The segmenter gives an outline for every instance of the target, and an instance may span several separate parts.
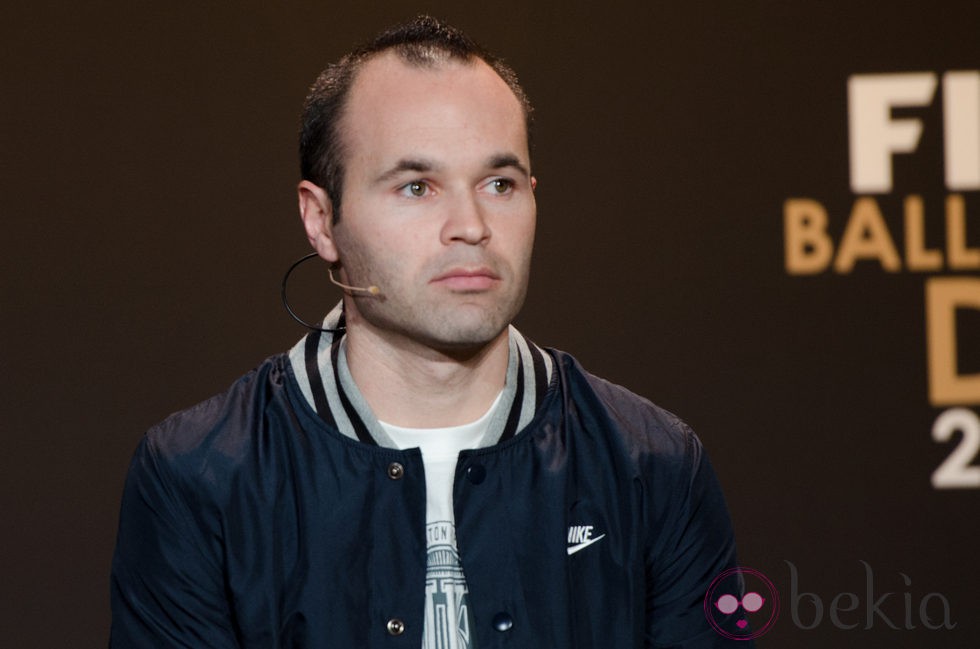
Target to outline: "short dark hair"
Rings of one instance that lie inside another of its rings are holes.
[[[351,52],[323,70],[312,86],[304,104],[299,143],[301,177],[323,188],[333,204],[334,222],[339,218],[344,170],[344,151],[339,127],[349,92],[358,71],[369,59],[391,49],[408,64],[419,67],[431,67],[445,61],[471,62],[477,59],[484,61],[503,79],[521,104],[529,143],[532,107],[513,69],[477,44],[460,30],[430,16],[422,15],[410,22],[392,27],[379,34],[373,41]]]

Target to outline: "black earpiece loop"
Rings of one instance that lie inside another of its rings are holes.
[[[282,280],[281,287],[281,298],[284,306],[289,315],[296,321],[305,327],[311,330],[332,333],[338,333],[346,331],[344,326],[336,329],[322,327],[308,323],[297,315],[291,307],[288,301],[286,289],[289,277],[294,270],[303,263],[313,258],[318,257],[318,253],[312,252],[302,257],[293,263],[286,272]]]

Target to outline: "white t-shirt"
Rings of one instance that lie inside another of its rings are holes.
[[[423,637],[423,649],[473,649],[474,641],[471,631],[471,616],[467,604],[467,588],[456,544],[453,504],[453,482],[459,452],[464,449],[477,448],[485,433],[491,417],[501,398],[502,392],[484,415],[475,421],[464,425],[442,428],[406,428],[378,421],[398,449],[420,447],[424,466],[426,486],[426,520],[427,560],[425,622]]]

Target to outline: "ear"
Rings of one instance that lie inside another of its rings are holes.
[[[530,185],[533,192],[536,189],[537,185],[537,179],[535,176],[531,176],[530,179]]]
[[[339,259],[332,235],[333,215],[332,202],[324,189],[307,180],[302,180],[297,187],[297,192],[300,215],[310,243],[320,257],[332,264]]]

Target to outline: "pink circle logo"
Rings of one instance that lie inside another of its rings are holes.
[[[717,633],[727,638],[737,640],[751,640],[764,634],[775,624],[779,611],[779,599],[777,590],[771,581],[762,573],[751,568],[737,567],[726,570],[714,579],[704,598],[704,610],[707,619]]]

